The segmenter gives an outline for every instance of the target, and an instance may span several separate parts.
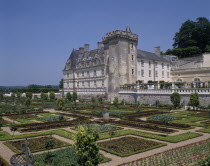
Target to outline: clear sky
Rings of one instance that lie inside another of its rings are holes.
[[[139,41],[138,48],[153,52],[154,46],[160,46],[162,51],[172,47],[174,34],[178,31],[182,23],[188,19],[194,20],[198,17],[207,17],[210,21],[210,0],[102,0],[11,0],[0,0],[0,85],[20,85],[37,84],[48,85],[46,84],[56,85],[62,77],[62,70],[73,48],[78,48],[82,46],[86,43],[90,44],[91,49],[96,48],[97,42],[108,32],[118,29],[125,29],[126,25],[130,25],[132,32],[139,34]]]

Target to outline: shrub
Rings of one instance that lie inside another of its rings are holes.
[[[179,93],[175,92],[174,93],[170,95],[171,102],[173,103],[175,109],[176,108],[180,106],[180,104],[181,98]]]
[[[56,103],[59,109],[62,109],[64,107],[64,103],[65,103],[63,99],[62,98],[58,98],[56,101]]]
[[[190,96],[190,104],[189,102],[190,106],[196,107],[199,106],[199,97],[197,93],[192,93]]]
[[[51,100],[54,100],[55,98],[55,93],[54,92],[50,92],[50,95],[49,96]]]
[[[27,98],[32,99],[32,92],[26,92],[26,96]]]
[[[117,108],[119,103],[118,101],[118,97],[115,97],[113,103]]]
[[[25,104],[28,108],[31,104],[31,99],[29,98],[28,97],[25,101]]]
[[[69,91],[66,95],[66,99],[69,101],[71,101],[72,100],[72,96],[70,92]]]

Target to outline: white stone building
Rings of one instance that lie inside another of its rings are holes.
[[[63,91],[64,95],[69,92],[77,91],[78,95],[82,97],[101,96],[105,96],[108,98],[113,99],[114,96],[117,96],[121,85],[135,83],[139,81],[146,83],[149,81],[163,81],[167,82],[171,81],[170,78],[170,70],[171,66],[169,61],[164,58],[160,55],[160,48],[158,47],[155,48],[155,53],[153,53],[137,49],[138,41],[138,35],[132,33],[128,26],[125,31],[120,30],[116,30],[112,32],[107,33],[105,37],[103,37],[102,42],[98,42],[98,46],[97,49],[91,50],[89,48],[89,44],[85,44],[84,48],[74,49],[66,63],[65,67],[63,71],[64,87]]]

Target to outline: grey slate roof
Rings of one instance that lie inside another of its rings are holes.
[[[168,61],[164,58],[160,56],[158,56],[155,54],[151,52],[143,51],[145,50],[139,50],[138,48],[137,53],[137,58],[147,59],[152,60],[161,61],[166,62],[170,62]]]

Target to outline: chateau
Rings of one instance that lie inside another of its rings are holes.
[[[66,63],[65,67],[63,71],[64,87],[64,95],[68,92],[76,91],[80,97],[103,96],[111,100],[116,96],[117,96],[120,89],[120,86],[128,84],[135,84],[137,81],[142,83],[146,83],[149,81],[160,81],[171,82],[170,70],[171,72],[171,61],[167,60],[167,59],[160,55],[160,47],[155,47],[154,53],[141,50],[137,48],[138,42],[138,35],[131,32],[130,27],[126,27],[126,30],[116,30],[108,33],[102,38],[102,42],[98,42],[97,49],[91,50],[89,48],[89,44],[86,44],[78,49],[73,49],[69,58]]]

